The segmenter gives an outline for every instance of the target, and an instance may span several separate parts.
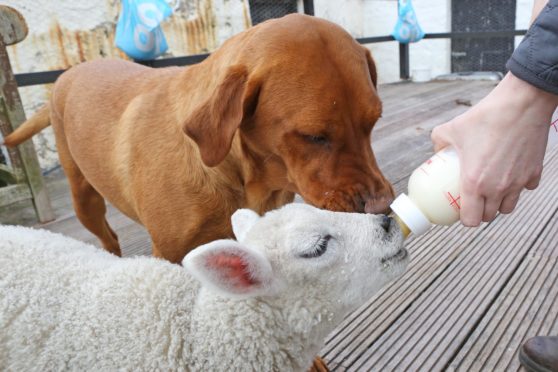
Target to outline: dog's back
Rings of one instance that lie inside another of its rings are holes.
[[[165,117],[173,115],[173,110],[165,98],[169,84],[164,83],[165,79],[169,80],[177,68],[157,69],[148,68],[134,63],[117,60],[99,60],[76,66],[61,77],[54,88],[50,103],[52,123],[61,157],[61,162],[74,163],[80,173],[93,188],[130,218],[140,221],[134,201],[139,197],[132,194],[131,184],[137,183],[136,179],[146,165],[156,169],[160,164],[149,165],[145,164],[154,156],[158,162],[157,152],[166,146],[158,141],[183,135],[178,128],[163,125],[171,120]],[[139,159],[145,159],[140,164]]]

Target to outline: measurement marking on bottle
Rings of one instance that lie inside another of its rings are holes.
[[[418,168],[424,173],[427,175],[429,175],[429,173],[422,167]]]
[[[558,132],[558,127],[557,129],[558,123],[558,119],[555,120],[555,121],[551,123],[551,126],[556,130],[554,131]]]
[[[459,211],[460,209],[460,195],[456,197],[455,197],[449,192],[447,192],[447,197],[449,202],[450,200],[450,206]]]

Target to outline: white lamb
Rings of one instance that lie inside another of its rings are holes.
[[[116,370],[275,371],[306,370],[323,345],[325,337],[348,313],[405,270],[408,260],[397,225],[385,216],[328,212],[302,204],[291,204],[260,217],[250,210],[239,210],[231,217],[238,241],[220,240],[201,246],[186,256],[183,267],[150,257],[119,258],[87,244],[50,232],[20,227],[0,226],[0,370],[14,371],[49,370],[99,371]]]

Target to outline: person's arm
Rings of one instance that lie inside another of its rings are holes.
[[[506,66],[514,75],[527,82],[541,89],[558,95],[558,0],[551,0],[547,2],[543,0],[539,0],[534,3],[532,20],[534,21],[520,44],[516,49],[507,63]]]
[[[551,116],[558,103],[558,0],[550,0],[544,7],[524,39],[514,53],[507,66],[510,71],[492,92],[471,109],[447,123],[435,128],[432,134],[432,140],[437,150],[447,146],[453,146],[459,154],[461,169],[460,191],[461,195],[461,222],[467,226],[477,226],[482,221],[491,221],[498,212],[510,213],[515,207],[523,188],[532,189],[537,188],[540,178]],[[533,13],[540,11],[541,1],[534,5]]]
[[[538,16],[544,7],[548,4],[548,0],[534,0],[532,12],[529,24],[530,26]]]

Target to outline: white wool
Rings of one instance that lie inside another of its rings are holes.
[[[245,210],[237,212],[235,232],[243,237],[240,241],[217,241],[200,247],[185,258],[185,266],[190,267],[197,280],[184,268],[153,257],[119,258],[94,247],[58,234],[21,227],[0,226],[0,370],[19,371],[70,370],[124,370],[128,371],[175,370],[209,371],[214,370],[306,370],[323,345],[324,339],[350,310],[361,304],[378,289],[403,271],[407,261],[382,264],[381,258],[394,254],[401,247],[402,239],[397,229],[387,233],[380,228],[380,217],[322,211],[302,204],[292,204],[260,218]],[[227,270],[221,275],[214,275],[217,268],[203,263],[216,252],[233,253],[240,249],[256,284],[244,288],[242,299],[233,291],[228,291]],[[322,257],[301,258],[299,254],[313,250],[317,239],[324,234],[334,235]]]
[[[171,369],[185,369],[187,360],[181,357],[188,344],[184,337],[190,325],[190,310],[198,286],[181,267],[153,258],[121,259],[97,248],[57,234],[20,227],[0,226],[0,233],[0,350],[0,370],[22,371],[39,370],[113,370],[118,366],[136,370]]]

